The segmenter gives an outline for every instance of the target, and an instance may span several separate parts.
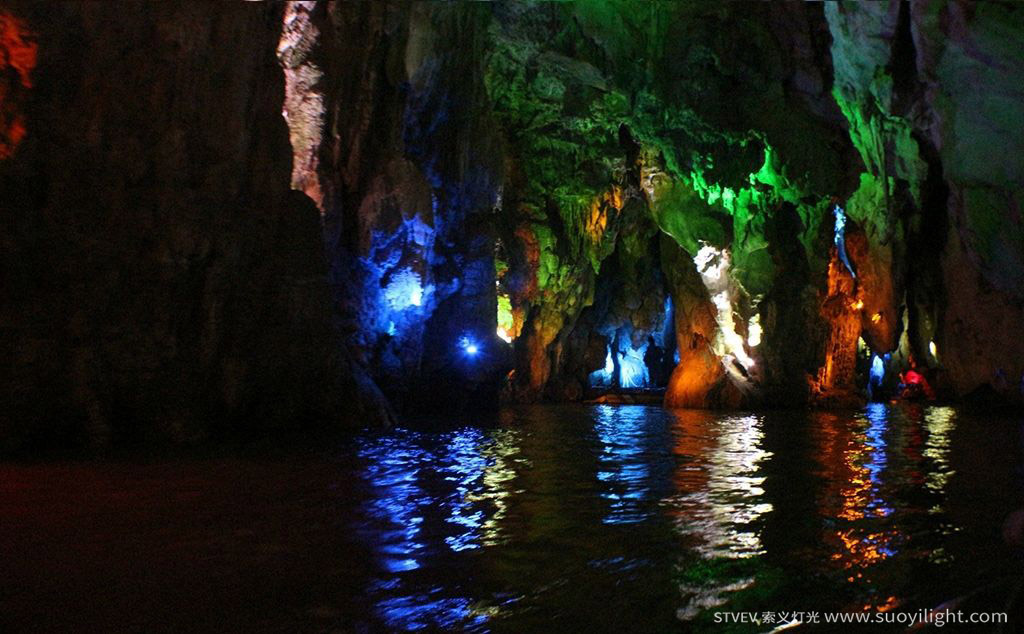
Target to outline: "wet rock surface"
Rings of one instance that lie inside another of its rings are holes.
[[[0,15],[0,179],[4,296],[0,328],[12,362],[4,368],[2,437],[6,447],[66,436],[103,445],[113,439],[194,439],[258,427],[304,426],[311,420],[379,425],[422,410],[469,411],[512,401],[584,399],[596,389],[666,388],[666,405],[692,407],[823,406],[859,403],[876,356],[890,382],[912,364],[925,369],[942,396],[961,397],[985,389],[1006,403],[1020,403],[1024,350],[1015,332],[1024,317],[1021,102],[1024,15],[1013,3],[921,2],[793,4],[665,2],[543,3],[309,2],[216,6],[9,2]]]

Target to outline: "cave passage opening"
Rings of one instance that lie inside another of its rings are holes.
[[[661,325],[651,333],[639,330],[629,323],[613,330],[607,347],[603,366],[588,375],[589,388],[599,390],[659,390],[665,388],[672,370],[679,359],[673,326],[673,310],[671,297],[666,297]]]

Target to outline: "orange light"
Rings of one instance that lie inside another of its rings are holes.
[[[851,304],[851,308],[855,310],[860,310],[862,309],[864,304],[862,300],[858,299]]]
[[[899,602],[895,596],[889,596],[883,604],[876,606],[876,610],[880,612],[885,612],[890,610],[898,606]]]

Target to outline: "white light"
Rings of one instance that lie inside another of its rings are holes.
[[[477,354],[478,350],[478,347],[474,344],[468,344],[465,349],[468,354],[473,355]]]
[[[758,313],[752,317],[748,324],[748,335],[747,342],[750,347],[757,347],[761,342],[763,332],[760,323],[760,314]]]
[[[707,285],[720,280],[725,269],[728,265],[728,258],[724,256],[723,251],[704,242],[703,245],[693,259],[699,272]]]
[[[409,303],[414,306],[421,306],[422,300],[422,288],[417,287],[412,290],[409,300]]]
[[[723,291],[711,297],[716,308],[719,312],[726,311],[731,311],[731,303],[729,299],[727,291]]]
[[[728,274],[730,263],[730,255],[728,250],[720,249],[703,242],[693,260],[716,309],[716,319],[718,331],[714,346],[716,354],[720,356],[724,365],[729,368],[734,358],[748,371],[756,362],[746,353],[744,338],[736,332],[732,306],[734,292]]]
[[[496,333],[499,338],[503,340],[507,343],[512,343],[512,337],[505,328],[500,326],[496,328]]]
[[[932,357],[936,359],[937,359],[937,347],[934,341],[930,341],[929,344],[929,351]]]
[[[619,354],[620,380],[621,387],[626,388],[634,388],[643,387],[649,384],[649,371],[644,360],[644,355],[649,344],[645,343],[638,350],[631,346],[627,346],[627,350]]]

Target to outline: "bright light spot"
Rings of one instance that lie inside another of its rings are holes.
[[[879,323],[882,317],[881,313],[875,313],[871,318],[872,323]]]
[[[711,295],[711,299],[717,311],[716,320],[718,327],[718,333],[715,344],[715,353],[721,357],[723,364],[729,367],[735,358],[748,371],[756,363],[746,352],[744,339],[736,332],[732,304],[732,290],[730,280],[727,273],[730,265],[730,256],[728,251],[704,243],[693,259],[704,284]]]
[[[595,387],[604,386],[610,386],[613,380],[614,366],[614,360],[612,354],[611,347],[609,344],[607,351],[604,367],[592,372],[589,376],[589,381],[590,385]]]
[[[476,342],[465,336],[460,340],[460,345],[467,355],[471,356],[475,356],[479,352],[479,348]]]
[[[705,283],[717,281],[721,279],[723,273],[728,265],[728,256],[721,250],[704,242],[703,245],[693,259],[702,278],[705,278]]]
[[[843,238],[845,233],[846,217],[845,211],[838,205],[836,205],[833,211],[835,218],[835,236],[834,234],[835,243],[838,245]]]
[[[854,278],[857,277],[849,260],[845,246],[845,226],[847,222],[847,217],[844,210],[837,204],[833,211],[835,218],[834,243],[837,248],[840,259]]]
[[[880,385],[884,379],[885,371],[884,361],[877,355],[873,355],[870,371],[870,376],[873,382],[875,382]]]
[[[748,333],[747,344],[751,347],[756,347],[761,343],[763,331],[760,322],[760,314],[758,313],[751,318],[748,324]]]
[[[859,299],[851,303],[851,308],[854,310],[862,310],[864,305],[863,301]]]
[[[937,359],[937,347],[934,341],[930,341],[929,344],[929,351],[932,357],[936,359]]]
[[[401,310],[411,306],[421,306],[423,299],[423,288],[418,274],[412,270],[407,268],[400,271],[393,275],[383,292],[385,299],[394,310]]]
[[[625,352],[619,354],[620,376],[620,385],[624,388],[635,388],[647,386],[649,383],[649,371],[644,360],[645,353],[649,344],[645,343],[638,350],[629,345]]]
[[[514,339],[513,333],[515,332],[515,322],[510,298],[507,294],[499,293],[497,297],[497,336],[509,343]]]
[[[712,301],[718,311],[731,311],[731,304],[729,300],[728,294],[725,290],[712,297]]]

